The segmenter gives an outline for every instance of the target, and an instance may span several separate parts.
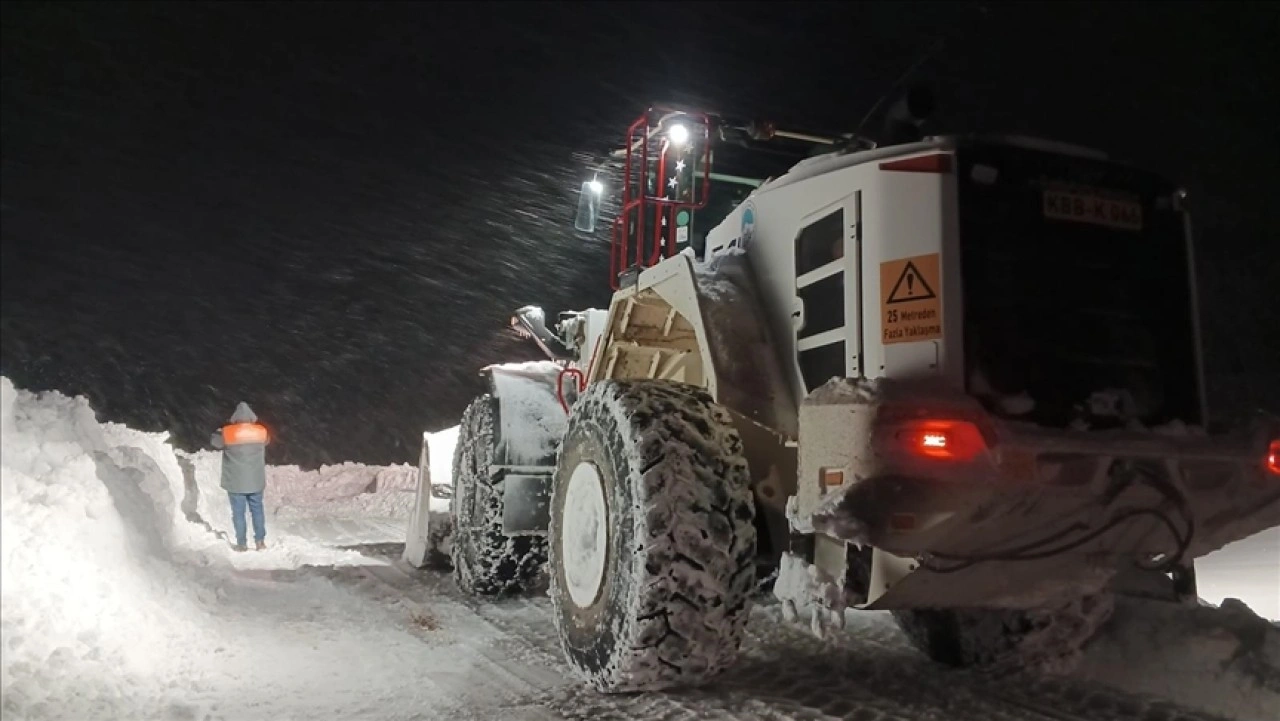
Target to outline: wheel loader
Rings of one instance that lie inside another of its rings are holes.
[[[566,659],[585,681],[605,693],[699,685],[734,663],[753,604],[776,603],[785,619],[805,618],[817,633],[842,624],[847,610],[889,610],[915,645],[941,663],[978,666],[1066,664],[1108,615],[1117,593],[1195,603],[1194,559],[1280,522],[1280,426],[1261,414],[1221,430],[1208,423],[1188,195],[1170,181],[1091,149],[1042,139],[1006,136],[925,136],[921,130],[929,103],[909,93],[890,113],[879,142],[856,135],[794,131],[714,113],[655,106],[631,124],[616,155],[621,170],[583,183],[576,227],[595,233],[612,184],[619,204],[609,230],[612,296],[608,308],[563,313],[552,323],[534,305],[518,310],[511,324],[545,351],[548,361],[483,368],[488,391],[466,408],[454,447],[424,448],[421,494],[450,495],[432,482],[429,459],[452,453],[452,566],[460,589],[481,596],[546,588]],[[410,531],[414,564],[427,562],[425,521]]]

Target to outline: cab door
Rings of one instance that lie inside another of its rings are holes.
[[[861,195],[859,190],[805,218],[793,241],[795,281],[795,301],[792,315],[797,367],[806,394],[835,377],[853,377],[861,374],[861,313],[859,272]]]

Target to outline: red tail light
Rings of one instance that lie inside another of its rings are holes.
[[[913,454],[927,458],[952,461],[970,461],[986,450],[986,443],[980,430],[973,422],[958,420],[922,420],[911,422],[897,432],[896,437],[904,449]]]
[[[1280,475],[1280,440],[1272,440],[1269,445],[1268,452],[1266,458],[1266,467],[1269,472],[1274,475]]]
[[[934,154],[881,163],[879,167],[883,170],[905,172],[932,173],[943,174],[950,173],[952,156],[948,154]]]

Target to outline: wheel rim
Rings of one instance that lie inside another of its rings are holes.
[[[608,530],[607,513],[602,482],[594,465],[588,462],[581,462],[570,476],[565,493],[562,515],[560,553],[566,588],[573,603],[581,608],[590,607],[598,597],[603,581],[607,555]]]

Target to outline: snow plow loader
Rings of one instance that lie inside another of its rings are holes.
[[[1272,417],[1246,419],[1229,430],[1209,430],[1186,194],[1170,182],[1090,149],[1025,137],[925,136],[919,132],[928,103],[911,93],[890,113],[880,144],[861,137],[792,131],[715,114],[655,107],[632,123],[619,153],[619,206],[610,227],[612,297],[607,309],[562,313],[551,326],[534,306],[518,311],[512,325],[547,351],[548,361],[485,368],[488,390],[464,413],[453,458],[452,565],[461,589],[492,596],[548,585],[558,634],[571,667],[605,692],[698,685],[734,663],[753,602],[769,584],[785,618],[804,616],[817,633],[842,624],[846,609],[889,610],[915,645],[937,661],[958,665],[1066,664],[1110,613],[1112,597],[1123,592],[1195,603],[1194,559],[1280,522],[1280,429]],[[584,184],[576,227],[589,234],[598,224],[605,187],[598,178]]]

